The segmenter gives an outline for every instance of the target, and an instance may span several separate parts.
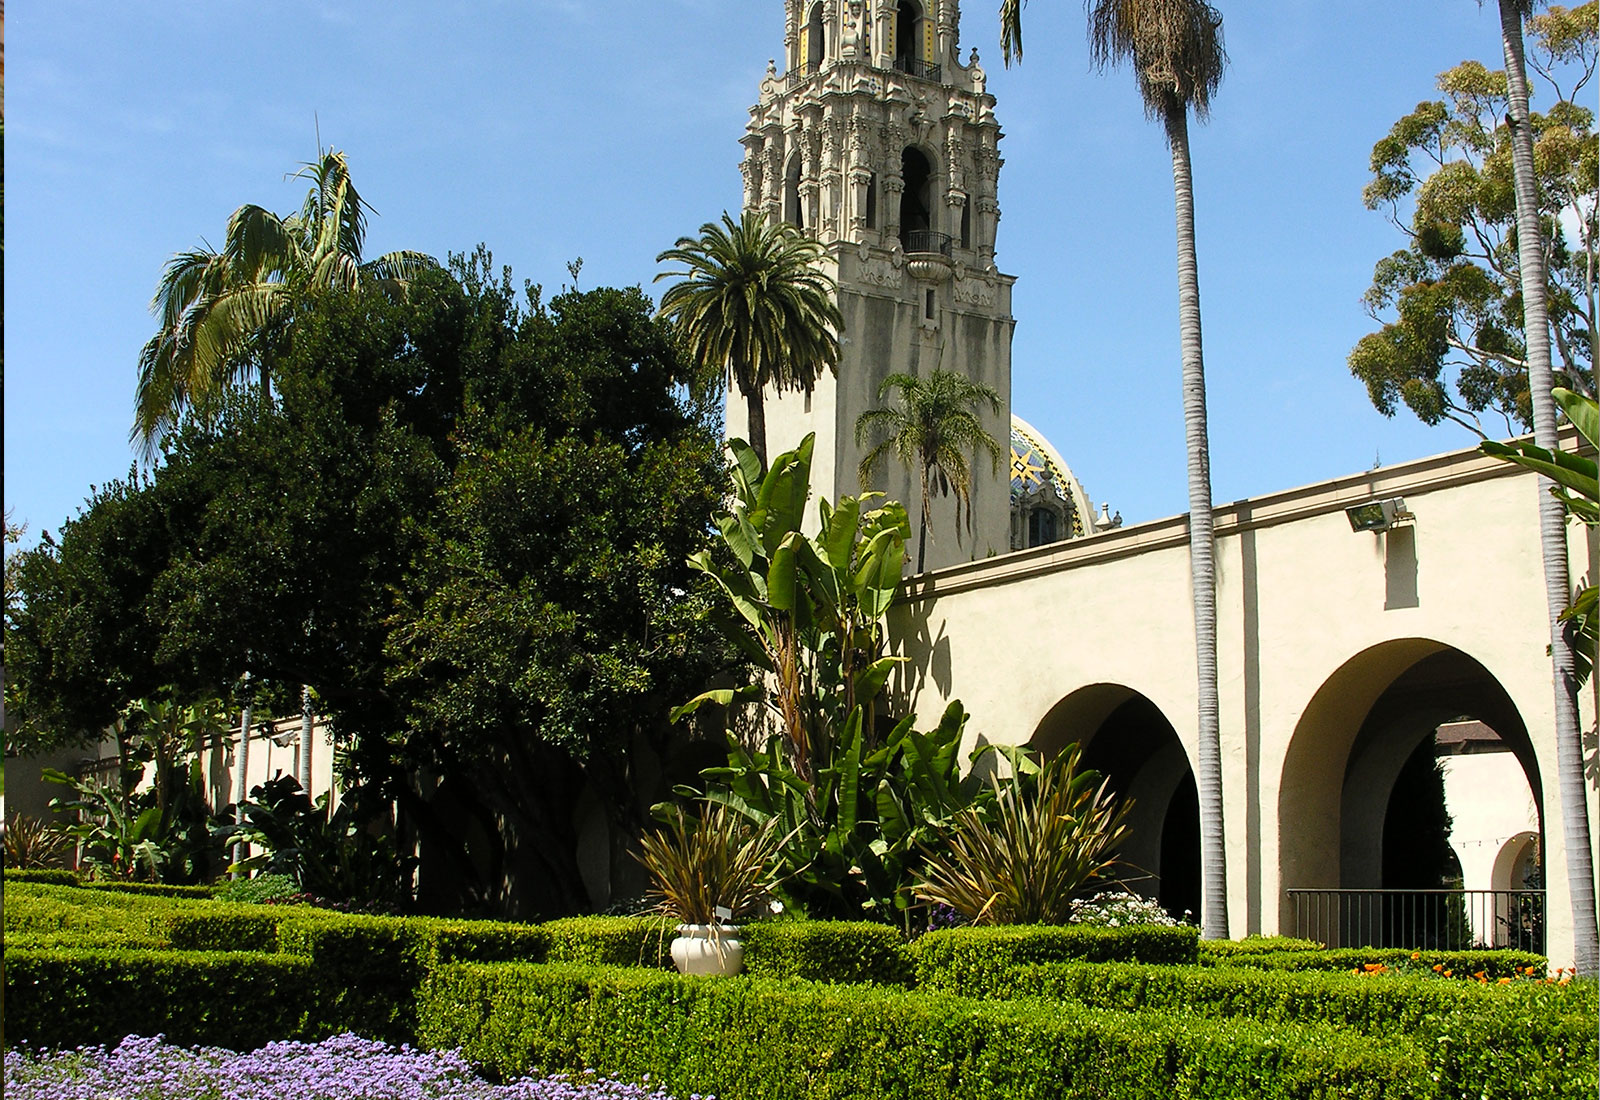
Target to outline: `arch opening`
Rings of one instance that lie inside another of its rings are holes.
[[[798,153],[790,158],[785,175],[784,198],[784,220],[800,229],[805,229],[800,186],[801,180],[801,159]]]
[[[900,240],[906,251],[929,251],[929,235],[934,228],[931,196],[932,192],[933,170],[928,158],[916,147],[907,147],[902,154],[902,173],[903,187],[900,206]]]
[[[1029,745],[1049,757],[1075,742],[1083,747],[1082,765],[1102,774],[1117,797],[1132,799],[1128,837],[1121,852],[1127,888],[1158,901],[1171,915],[1197,917],[1200,909],[1200,853],[1198,800],[1190,761],[1171,723],[1151,699],[1124,685],[1096,684],[1079,689],[1058,702],[1039,724]]]
[[[1506,691],[1484,666],[1458,649],[1425,639],[1404,639],[1381,644],[1359,654],[1329,677],[1304,711],[1290,744],[1279,791],[1280,930],[1347,946],[1435,947],[1514,946],[1543,950],[1529,943],[1528,930],[1507,919],[1513,907],[1534,901],[1495,893],[1494,857],[1507,837],[1519,833],[1542,834],[1542,790],[1537,763],[1525,725]]]
[[[803,61],[807,75],[818,71],[826,54],[826,32],[824,18],[823,6],[820,2],[812,5],[806,30],[806,47]]]
[[[922,8],[915,0],[900,0],[895,21],[895,43],[894,60],[895,68],[904,72],[913,73],[917,71],[917,62],[921,60],[921,44],[924,33],[924,20]]]

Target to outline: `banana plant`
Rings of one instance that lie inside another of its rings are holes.
[[[903,506],[874,494],[818,502],[820,525],[814,537],[801,531],[809,495],[814,436],[809,434],[796,449],[776,457],[765,473],[753,450],[740,440],[731,440],[735,494],[731,510],[716,519],[728,555],[702,551],[688,559],[691,567],[713,579],[726,599],[728,634],[764,675],[752,684],[706,692],[673,711],[674,722],[707,703],[761,700],[771,713],[797,775],[809,782],[832,758],[834,740],[858,705],[866,708],[865,730],[869,743],[876,728],[874,702],[901,658],[885,655],[884,618],[899,586],[909,526]]]
[[[957,814],[986,793],[977,776],[962,776],[960,750],[967,716],[959,703],[951,703],[933,731],[918,733],[911,718],[901,720],[875,750],[866,747],[864,708],[858,706],[847,719],[832,758],[807,782],[790,766],[779,737],[771,738],[764,749],[751,750],[729,736],[729,766],[705,770],[706,793],[679,787],[681,797],[702,797],[732,810],[781,837],[777,855],[784,893],[814,916],[863,917],[909,924],[916,901],[909,891],[924,860],[923,851]]]

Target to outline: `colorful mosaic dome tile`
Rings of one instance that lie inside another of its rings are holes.
[[[1048,482],[1054,483],[1058,491],[1063,490],[1060,473],[1042,446],[1013,422],[1010,437],[1011,467],[1011,492],[1014,499],[1032,491],[1036,491]]]

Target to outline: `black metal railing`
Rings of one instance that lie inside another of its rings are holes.
[[[894,58],[893,67],[897,70],[922,79],[935,82],[941,81],[942,76],[942,65],[935,63],[929,62],[913,57],[902,56]]]
[[[948,257],[952,256],[953,240],[952,235],[930,230],[904,230],[901,234],[901,243],[906,253],[935,253]]]
[[[1479,948],[1507,948],[1544,953],[1545,895],[1543,890],[1504,890],[1288,889],[1295,916],[1294,935],[1334,946],[1451,950]]]
[[[817,74],[820,70],[820,63],[814,62],[805,62],[787,71],[787,83],[791,88]]]

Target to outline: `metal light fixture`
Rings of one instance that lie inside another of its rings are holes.
[[[1415,521],[1415,516],[1407,510],[1403,498],[1396,497],[1379,500],[1375,500],[1344,509],[1354,532],[1384,532],[1401,523]]]

